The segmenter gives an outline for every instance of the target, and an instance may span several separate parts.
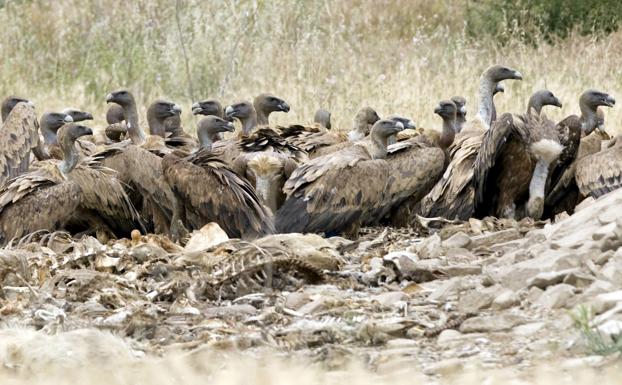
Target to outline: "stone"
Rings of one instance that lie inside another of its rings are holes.
[[[446,329],[448,330],[443,330],[439,335],[437,339],[437,344],[442,347],[446,344],[451,341],[457,340],[463,337],[463,334],[456,330],[452,329]]]
[[[512,228],[512,229],[503,230],[496,232],[480,235],[471,238],[471,249],[482,247],[489,247],[495,244],[503,243],[511,241],[520,238],[521,236],[518,230]]]
[[[401,291],[391,291],[393,292],[388,292],[373,296],[372,300],[376,301],[382,305],[390,307],[390,306],[394,306],[399,302],[407,301],[409,297],[407,294]]]
[[[574,295],[575,289],[573,286],[566,284],[559,284],[554,286],[549,287],[538,299],[535,303],[535,305],[549,309],[561,308],[566,306],[568,300]]]
[[[616,288],[611,282],[598,279],[595,279],[588,288],[583,291],[584,295],[591,297],[600,294],[604,293],[613,292]]]
[[[491,305],[493,309],[497,310],[501,310],[509,308],[516,305],[520,303],[520,299],[517,293],[509,289],[503,289],[494,299]]]
[[[309,294],[302,292],[295,292],[289,294],[286,296],[284,306],[287,308],[297,310],[302,306],[310,301]]]
[[[601,324],[597,328],[601,335],[607,337],[611,341],[615,341],[619,340],[620,336],[622,333],[622,321],[615,319],[610,319]]]
[[[316,313],[320,311],[326,310],[327,306],[326,303],[329,299],[325,297],[322,297],[308,303],[299,308],[298,311],[303,314],[311,314]]]
[[[442,246],[446,249],[463,248],[468,249],[471,243],[471,238],[463,232],[458,232],[442,242]]]
[[[530,323],[522,325],[517,326],[513,328],[512,332],[517,335],[522,336],[528,336],[532,335],[536,333],[544,328],[545,324],[544,322],[532,322],[534,323]]]
[[[478,275],[482,273],[482,266],[477,265],[455,264],[457,265],[452,265],[444,267],[441,269],[447,276],[451,277],[473,275]]]
[[[615,256],[609,260],[603,267],[600,272],[601,272],[602,276],[611,282],[615,285],[619,287],[622,283],[622,258],[616,258]]]
[[[535,303],[540,297],[544,291],[544,290],[541,289],[536,287],[531,287],[528,291],[526,296],[526,300],[531,303]]]
[[[450,260],[458,259],[467,260],[471,260],[475,257],[471,251],[467,249],[463,248],[454,248],[450,249],[448,249],[445,253],[447,258]]]
[[[247,304],[235,304],[224,307],[212,307],[206,308],[201,310],[201,313],[207,318],[213,318],[228,317],[237,316],[252,315],[257,313],[258,309],[251,305]]]
[[[545,289],[549,286],[555,285],[563,282],[563,281],[569,274],[578,272],[580,270],[577,268],[558,271],[548,272],[543,272],[538,274],[532,278],[527,281],[528,287],[537,287],[541,289]]]
[[[451,296],[455,295],[462,289],[463,285],[461,277],[455,277],[445,281],[438,287],[428,296],[428,300],[433,301],[447,301]]]
[[[452,358],[430,364],[424,367],[423,373],[427,375],[440,375],[444,376],[457,373],[463,370],[465,364],[463,359],[456,358]]]
[[[521,316],[513,314],[500,314],[498,315],[481,316],[470,318],[463,322],[460,328],[460,332],[465,333],[486,332],[495,332],[508,331],[515,327],[526,322],[525,318]]]
[[[494,299],[496,294],[500,288],[499,286],[493,286],[487,288],[478,290],[474,290],[464,293],[460,298],[458,306],[459,311],[463,313],[473,313],[489,307],[492,303]]]
[[[592,276],[579,272],[573,272],[564,277],[563,283],[569,284],[578,288],[585,288],[590,286],[596,279]]]
[[[390,349],[401,348],[408,348],[415,347],[418,345],[418,341],[411,339],[401,338],[398,338],[387,341],[386,346],[386,347]]]
[[[431,281],[437,279],[441,276],[441,260],[433,258],[435,259],[429,259],[421,260],[414,262],[409,266],[400,271],[404,279],[408,279],[414,282],[418,283]]]
[[[555,250],[547,249],[541,253],[538,257],[526,260],[500,269],[495,279],[506,287],[515,290],[527,287],[527,282],[533,277],[542,272],[559,271],[580,267],[581,261],[573,252],[563,249]]]
[[[605,363],[605,356],[594,356],[590,356],[577,358],[573,358],[567,359],[561,363],[561,368],[565,370],[574,370],[595,367],[597,367]]]

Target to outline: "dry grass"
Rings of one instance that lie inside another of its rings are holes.
[[[488,65],[499,62],[518,68],[525,76],[524,82],[506,82],[506,94],[497,98],[500,111],[522,112],[531,92],[545,86],[562,98],[564,109],[549,113],[556,118],[578,112],[577,99],[580,92],[591,86],[620,96],[622,76],[622,33],[617,33],[599,41],[583,37],[573,37],[554,46],[527,47],[515,42],[503,47],[494,47],[489,41],[475,42],[464,37],[463,11],[466,1],[434,2],[423,0],[313,0],[298,2],[283,0],[230,0],[222,3],[197,0],[141,0],[129,2],[110,0],[65,0],[56,2],[34,0],[30,1],[9,1],[0,11],[0,58],[0,94],[18,94],[33,98],[41,111],[71,106],[92,110],[101,118],[94,125],[103,125],[104,96],[109,90],[123,86],[133,90],[142,106],[161,95],[185,105],[185,127],[195,126],[188,111],[191,101],[214,96],[227,103],[268,91],[285,98],[294,107],[289,114],[275,114],[275,122],[309,122],[315,109],[321,106],[331,109],[337,127],[350,129],[353,113],[363,105],[373,106],[382,115],[397,113],[413,117],[421,126],[436,127],[440,121],[431,113],[437,101],[459,94],[466,96],[473,115],[478,75]],[[613,129],[621,119],[620,107],[608,112],[608,126]]]

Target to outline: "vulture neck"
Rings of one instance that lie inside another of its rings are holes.
[[[486,76],[483,76],[480,80],[479,93],[478,116],[489,129],[492,118],[494,109],[493,98],[493,94],[496,83]]]
[[[63,152],[63,159],[58,167],[61,172],[66,175],[74,169],[78,162],[79,158],[79,154],[75,147],[75,142],[71,140],[67,139],[63,139],[60,144],[61,149]]]
[[[269,124],[269,117],[268,119],[270,112],[265,111],[261,108],[256,108],[256,124],[262,126],[268,126]]]
[[[597,115],[596,110],[591,108],[584,103],[581,103],[580,106],[581,113],[582,131],[584,135],[588,135],[596,128],[598,124],[597,119]]]
[[[199,143],[200,148],[210,151],[212,150],[213,143],[219,140],[220,140],[220,133],[211,133],[207,130],[201,130],[196,134],[198,135]]]
[[[367,136],[369,132],[368,124],[366,119],[355,119],[354,123],[354,127],[352,131],[348,133],[348,137],[351,141],[355,141],[360,140]]]
[[[137,110],[135,103],[130,103],[132,104],[123,107],[126,118],[127,130],[128,135],[132,141],[136,145],[141,145],[145,142],[146,138],[145,134],[139,125],[138,115]]]
[[[455,126],[456,119],[452,117],[443,117],[443,122],[442,131],[439,143],[440,148],[444,150],[448,148],[453,143],[456,133],[456,124]]]
[[[274,176],[268,175],[263,175],[259,176],[256,176],[256,190],[263,204],[269,208],[274,213],[276,213],[278,206],[277,201],[279,192],[278,183],[274,183]]]
[[[148,114],[147,117],[148,125],[150,133],[150,135],[155,135],[159,136],[163,138],[165,137],[165,127],[162,121],[156,117],[151,114]]]
[[[465,115],[459,114],[461,115],[457,115],[455,122],[455,132],[458,133],[461,131],[463,127],[466,122],[466,118]]]
[[[41,125],[41,132],[43,136],[45,145],[54,145],[58,143],[57,134],[57,133],[52,130],[47,123],[45,123]]]
[[[377,134],[372,132],[370,136],[370,144],[368,147],[372,159],[383,159],[387,157],[387,146],[388,138],[385,136]]]
[[[528,103],[527,111],[527,115],[528,114],[532,113],[532,109],[538,115],[540,115],[543,105],[542,100],[541,102],[540,98],[535,97],[531,97]]]
[[[252,112],[247,118],[241,119],[240,120],[242,124],[242,136],[249,136],[256,127],[258,124],[258,115],[256,112]]]

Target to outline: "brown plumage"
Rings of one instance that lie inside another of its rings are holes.
[[[587,90],[580,96],[579,103],[581,113],[580,117],[573,115],[566,118],[558,124],[562,136],[567,142],[566,146],[560,157],[559,161],[551,172],[551,180],[547,189],[547,195],[545,201],[545,218],[552,218],[556,215],[565,211],[571,214],[576,206],[584,197],[580,193],[575,178],[575,172],[578,162],[582,159],[601,150],[601,142],[609,137],[601,128],[604,124],[603,118],[599,116],[599,106],[612,107],[615,103],[615,99],[606,93],[594,90]]]
[[[455,104],[457,108],[456,119],[455,130],[458,134],[463,128],[466,121],[467,110],[466,105],[466,99],[461,96],[455,96],[450,99]]]
[[[331,112],[325,109],[321,108],[315,112],[314,117],[314,123],[318,124],[328,130],[332,129],[331,118]]]
[[[622,187],[622,138],[618,135],[614,144],[610,147],[604,150],[585,156],[577,161],[575,175],[575,180],[581,195],[585,197],[590,196],[596,198]]]
[[[0,243],[4,243],[13,238],[20,237],[32,232],[43,229],[53,231],[66,228],[73,224],[83,224],[85,228],[101,228],[119,235],[128,235],[134,225],[140,226],[139,217],[125,193],[121,184],[114,176],[114,172],[101,166],[97,161],[91,158],[79,160],[79,154],[74,145],[77,137],[93,134],[89,128],[71,123],[64,126],[58,132],[59,142],[65,156],[62,161],[54,160],[39,162],[37,168],[13,179],[0,190]]]
[[[2,102],[0,106],[0,111],[2,122],[6,121],[6,120],[10,113],[17,104],[22,103],[30,104],[34,108],[34,104],[27,99],[15,96],[7,96]]]
[[[69,115],[63,113],[51,112],[47,112],[41,115],[39,126],[44,140],[35,148],[33,149],[33,153],[38,160],[55,159],[62,160],[64,156],[58,142],[57,132],[64,124],[73,122],[73,118]]]
[[[283,112],[288,113],[290,109],[289,104],[282,99],[275,96],[267,93],[263,93],[254,98],[253,102],[253,106],[256,111],[257,115],[257,124],[261,126],[269,126],[269,115],[274,112]]]
[[[473,174],[473,165],[481,145],[484,134],[489,128],[488,123],[491,119],[493,93],[497,83],[505,79],[522,79],[522,75],[518,71],[499,65],[495,65],[485,70],[480,79],[478,113],[473,120],[468,122],[462,131],[456,135],[454,142],[449,149],[450,161],[442,177],[426,197],[421,202],[421,214],[430,217],[440,216],[450,218],[468,219],[473,214],[474,192],[471,182]]]
[[[0,129],[0,143],[2,143],[0,150],[0,186],[10,179],[28,170],[30,159],[30,152],[39,144],[39,135],[38,131],[39,127],[33,105],[26,102],[20,102],[12,108],[10,112],[4,120]],[[5,105],[2,106],[4,111]]]
[[[474,165],[473,183],[475,188],[475,198],[474,213],[476,217],[492,216],[513,218],[527,215],[539,220],[543,212],[545,187],[550,166],[556,161],[563,149],[559,130],[553,122],[540,113],[543,106],[550,105],[561,107],[561,101],[546,89],[535,93],[530,99],[528,106],[528,113],[521,115],[504,114],[485,134]],[[524,211],[517,214],[517,208],[526,202],[526,206]]]
[[[327,234],[344,233],[353,237],[357,236],[359,225],[376,222],[383,213],[388,212],[392,206],[391,186],[395,181],[390,163],[387,159],[387,138],[403,128],[403,124],[389,120],[379,120],[372,129],[371,140],[354,145],[333,154],[313,159],[296,169],[286,183],[284,189],[288,198],[277,213],[275,221],[277,232],[323,232]]]
[[[185,228],[198,229],[210,222],[217,222],[230,237],[253,239],[273,232],[273,228],[271,214],[261,204],[252,186],[229,168],[226,164],[211,153],[209,146],[204,146],[198,151],[190,155],[180,152],[174,152],[163,157],[162,166],[165,179],[174,192],[175,198],[175,209],[171,225],[171,234],[178,239],[186,233]],[[215,116],[209,116],[201,120],[207,122],[199,127],[199,137],[208,137],[220,132],[233,131],[233,124]],[[204,129],[211,132],[203,132]]]

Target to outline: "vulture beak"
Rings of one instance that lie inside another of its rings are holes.
[[[555,98],[554,101],[553,105],[557,107],[562,108],[562,102],[557,98]]]
[[[459,110],[459,111],[462,115],[466,115],[467,111],[466,106],[462,106]]]
[[[395,125],[398,130],[401,131],[404,129],[404,125],[400,122],[396,122]]]
[[[414,121],[410,120],[409,119],[406,123],[405,129],[415,129],[416,127],[416,125]]]
[[[439,106],[435,107],[434,112],[436,114],[440,114],[441,110],[441,108],[442,107]]]
[[[233,123],[229,122],[226,122],[225,127],[228,132],[233,132],[235,131],[235,127]]]
[[[280,104],[279,107],[281,110],[282,111],[286,113],[290,111],[290,106],[285,102],[284,102]]]
[[[176,114],[181,114],[182,110],[181,106],[177,105],[178,104],[174,104],[172,108],[172,112]]]
[[[522,80],[523,78],[522,74],[518,71],[514,71],[513,76],[512,78],[516,80]]]
[[[235,113],[235,109],[230,105],[226,107],[225,111],[225,115],[228,117],[233,117],[234,113]]]
[[[106,97],[106,102],[108,103],[113,102],[114,96],[112,93],[109,93]]]
[[[607,95],[606,99],[605,100],[605,105],[609,107],[613,107],[615,104],[615,100],[613,96]]]
[[[72,117],[73,116],[67,115],[66,114],[63,121],[66,123],[70,123],[74,121]]]
[[[196,102],[191,106],[193,115],[196,115],[201,113],[202,109],[199,103],[197,102]]]
[[[92,114],[90,113],[85,113],[85,118],[83,119],[88,120],[93,120],[94,118]]]

